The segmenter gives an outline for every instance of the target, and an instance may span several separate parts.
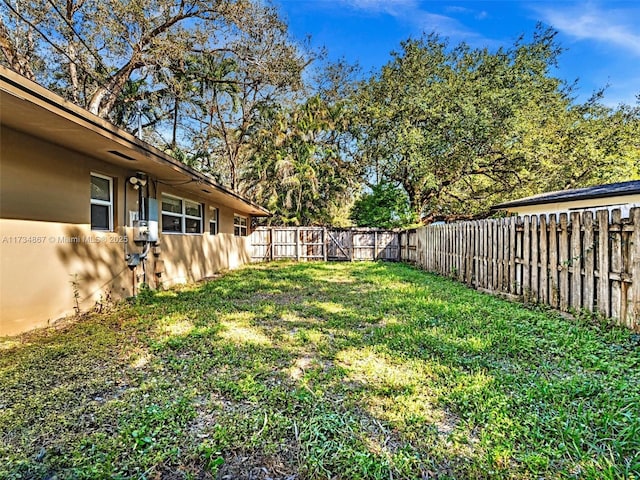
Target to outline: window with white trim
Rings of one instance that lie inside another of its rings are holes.
[[[217,235],[218,233],[218,209],[210,206],[210,210],[209,233],[211,235]]]
[[[234,215],[234,235],[239,236],[247,236],[247,217],[242,216],[238,215]]]
[[[113,179],[109,177],[91,172],[91,199],[90,203],[91,211],[91,230],[113,231]]]
[[[162,194],[162,233],[179,233],[198,234],[202,233],[203,217],[203,211],[202,204],[174,196]]]

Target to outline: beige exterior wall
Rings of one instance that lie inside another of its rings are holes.
[[[129,222],[129,212],[138,210],[138,193],[127,183],[127,178],[136,173],[7,128],[1,128],[0,139],[0,335],[12,335],[42,326],[74,312],[76,292],[81,310],[87,310],[108,293],[116,299],[132,295],[136,284],[143,280],[141,266],[131,272],[125,260],[125,252],[140,253],[142,248],[124,240]],[[150,251],[146,265],[147,283],[154,288],[206,278],[223,269],[235,268],[250,261],[249,237],[234,237],[233,232],[233,213],[246,215],[175,187],[165,186],[157,183],[157,199],[164,192],[202,203],[204,208],[203,235],[161,234],[159,245]],[[93,171],[113,178],[114,196],[114,232],[90,231],[90,175]],[[219,209],[219,235],[209,235],[210,205]]]
[[[640,207],[640,194],[634,195],[630,195],[602,198],[589,199],[567,202],[561,202],[523,206],[511,207],[506,210],[510,213],[516,213],[521,216],[528,215],[552,214],[567,213],[571,211],[590,209],[595,210],[608,208],[610,211],[614,209],[621,209],[623,217],[628,216],[630,208],[636,207]]]

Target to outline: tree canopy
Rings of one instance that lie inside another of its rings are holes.
[[[114,0],[15,0],[4,0],[6,7],[0,16],[0,45],[6,64],[28,77],[36,80],[90,111],[132,131],[141,131],[147,139],[216,177],[236,191],[242,190],[237,173],[248,156],[245,152],[249,132],[260,109],[265,105],[277,105],[303,88],[302,73],[309,60],[304,49],[290,40],[287,27],[274,8],[252,0],[144,0],[136,1]]]
[[[348,216],[344,207],[349,205],[356,187],[357,165],[349,160],[339,148],[341,136],[345,134],[345,125],[341,123],[344,113],[340,104],[331,104],[317,95],[305,102],[288,108],[275,108],[263,114],[256,140],[251,165],[246,177],[251,183],[250,194],[276,213],[271,222],[294,225],[325,224],[342,224]]]
[[[360,147],[372,171],[382,178],[402,185],[409,197],[413,212],[425,218],[472,215],[486,212],[491,205],[514,195],[537,193],[544,189],[580,186],[608,178],[638,176],[637,137],[632,134],[638,123],[638,109],[607,109],[593,100],[584,105],[574,104],[571,88],[551,74],[561,51],[553,30],[538,28],[530,42],[521,37],[512,47],[492,52],[485,48],[472,48],[464,43],[453,46],[436,34],[405,41],[380,72],[362,84],[355,99],[359,114]]]
[[[553,75],[562,51],[553,30],[539,27],[530,38],[523,36],[511,46],[492,50],[450,41],[434,33],[404,41],[382,69],[364,77],[355,65],[321,63],[322,54],[291,38],[287,26],[274,7],[257,0],[2,0],[6,8],[0,10],[0,62],[123,128],[129,130],[228,187],[272,209],[274,223],[299,225],[320,224],[387,226],[442,217],[461,218],[486,215],[492,204],[545,191],[640,178],[640,104],[609,107],[602,105],[600,91],[585,103],[576,102],[572,87]]]

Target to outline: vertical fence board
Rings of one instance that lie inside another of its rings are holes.
[[[443,244],[444,252],[444,267],[445,267],[444,271],[445,275],[450,276],[452,271],[451,262],[451,237],[449,233],[451,226],[450,224],[445,224],[443,227],[443,233],[444,239]]]
[[[471,235],[470,222],[465,222],[463,226],[463,233],[464,240],[463,251],[464,273],[463,278],[463,282],[470,286],[470,268],[469,253],[470,249]]]
[[[482,288],[489,289],[488,279],[489,273],[488,266],[489,268],[488,261],[488,223],[481,223],[482,233],[482,273],[481,284]]]
[[[492,237],[490,254],[491,256],[492,280],[491,286],[492,290],[497,291],[498,289],[498,237],[497,220],[491,220],[491,225]]]
[[[517,250],[516,239],[516,217],[512,216],[509,220],[509,243],[510,247],[509,258],[509,293],[516,295],[517,293],[516,259]]]
[[[501,271],[499,274],[500,280],[500,288],[504,293],[508,292],[508,280],[509,276],[508,263],[509,241],[507,225],[508,220],[504,218],[499,220],[500,233],[500,237],[502,242],[500,247],[502,251],[501,256],[501,263],[500,267]]]
[[[474,285],[475,283],[476,270],[475,267],[475,241],[476,235],[475,222],[470,222],[469,225],[470,238],[469,239],[469,249],[468,254],[470,267],[469,270],[469,277],[468,281],[469,285]]]
[[[529,299],[531,286],[531,251],[530,218],[528,215],[524,217],[523,224],[524,228],[523,233],[523,262],[522,266],[523,270],[522,279],[522,292],[526,301]]]
[[[496,243],[497,253],[498,280],[495,288],[499,291],[504,291],[504,232],[503,223],[501,219],[496,221],[497,241]]]
[[[476,288],[480,288],[480,279],[481,275],[480,260],[480,222],[477,221],[473,222],[474,234],[474,272],[475,276],[474,280],[474,284]]]
[[[438,227],[439,231],[439,237],[438,241],[439,245],[439,273],[446,276],[446,248],[445,241],[446,243],[445,228],[444,224]]]
[[[571,306],[576,312],[580,310],[582,302],[581,261],[582,261],[580,213],[578,212],[572,212],[570,217],[571,221],[571,241],[570,262],[571,284]]]
[[[454,227],[454,234],[456,237],[456,254],[457,276],[458,281],[463,281],[464,275],[463,259],[464,245],[464,238],[462,224],[457,222]]]
[[[610,272],[609,253],[609,212],[606,210],[601,210],[596,213],[598,225],[598,271],[599,275],[598,284],[598,311],[603,315],[607,317],[611,316],[610,295],[609,272]]]
[[[328,243],[327,227],[323,228],[322,236],[323,248],[323,260],[326,262],[328,258],[328,253],[327,249]]]
[[[447,224],[445,229],[446,245],[446,249],[448,254],[446,255],[447,259],[447,275],[453,277],[455,276],[454,251],[455,247],[453,240],[453,236],[452,233],[453,225]]]
[[[524,232],[523,219],[519,216],[516,221],[516,243],[515,247],[516,253],[516,261],[515,265],[516,271],[516,287],[514,293],[517,295],[522,295],[523,291],[522,287],[523,279],[523,261],[522,263],[523,255],[523,238]]]
[[[500,244],[499,235],[500,237],[499,223],[499,219],[493,219],[492,222],[493,237],[492,246],[492,250],[491,254],[492,258],[492,288],[496,291],[500,291],[500,276],[499,274],[501,266],[500,265],[500,251],[499,253]]]
[[[450,234],[451,226],[450,224],[446,224],[443,229],[444,231],[444,247],[445,269],[445,275],[450,276],[452,275],[452,239]]]
[[[489,220],[487,224],[487,248],[486,252],[487,262],[487,288],[492,291],[494,290],[493,282],[494,278],[494,273],[493,264],[494,266],[493,257],[494,238],[493,233],[493,221]]]
[[[549,277],[549,265],[548,258],[549,254],[548,233],[548,228],[546,215],[540,215],[539,222],[539,246],[540,262],[539,285],[539,301],[545,304],[549,304],[549,295],[548,291]]]
[[[612,212],[611,228],[609,232],[610,246],[610,269],[612,274],[621,278],[624,270],[623,265],[622,234],[621,230],[622,224],[621,213],[618,208]],[[622,297],[622,282],[615,279],[610,284],[610,303],[611,317],[616,319],[619,323],[623,323],[624,319],[621,314],[624,311]]]
[[[559,242],[559,261],[560,265],[559,280],[559,309],[562,311],[567,311],[569,306],[569,245],[568,224],[567,213],[561,213],[559,223],[560,223]]]
[[[549,303],[553,308],[558,308],[559,304],[559,293],[558,270],[558,229],[556,221],[556,214],[551,214],[549,222],[549,278]]]
[[[531,219],[530,229],[531,233],[531,272],[530,276],[531,280],[531,296],[530,300],[534,302],[538,302],[539,290],[539,244],[538,239],[539,235],[538,216],[532,216]]]
[[[583,224],[584,228],[583,243],[583,250],[582,248],[584,274],[583,281],[583,292],[582,307],[589,311],[593,311],[594,303],[594,286],[595,282],[594,273],[594,253],[595,248],[593,216],[591,211],[583,213]]]

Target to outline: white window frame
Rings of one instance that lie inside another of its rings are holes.
[[[183,233],[193,235],[203,234],[204,228],[204,206],[202,203],[194,201],[187,199],[183,199],[183,213],[184,217],[183,228]],[[186,232],[187,227],[186,222],[187,219],[198,220],[199,224],[199,232]],[[200,213],[199,217],[186,214],[187,207],[187,203],[190,203],[199,207]]]
[[[181,232],[168,231],[161,230],[163,234],[201,235],[203,232],[204,206],[202,203],[170,194],[162,193],[160,197],[161,207],[161,225],[163,224],[162,217],[166,215],[171,217],[180,218],[181,222]],[[162,208],[162,198],[165,197],[180,201],[181,205],[181,213],[178,213],[166,211]],[[186,219],[199,220],[199,232],[186,232]],[[200,210],[201,216],[199,217],[186,214],[187,203],[190,203],[194,205],[198,205]]]
[[[108,229],[98,228],[94,228],[92,224],[91,218],[90,217],[91,230],[100,231],[113,231],[114,219],[113,220],[114,205],[113,207],[114,199],[114,191],[113,186],[114,182],[112,177],[93,172],[90,172],[90,177],[100,178],[109,182],[109,201],[101,200],[92,198],[90,191],[90,205],[108,206]]]
[[[248,217],[237,214],[234,214],[234,235],[237,236],[247,236],[248,234]],[[244,221],[244,225],[241,225],[243,224],[237,222],[238,219],[243,219]],[[236,228],[238,228],[240,233],[236,233]],[[243,232],[244,229],[244,234]]]
[[[210,207],[209,212],[210,210],[209,229],[209,234],[212,235],[217,235],[219,232],[219,209],[216,207]],[[211,228],[213,224],[214,228],[214,233],[211,233]]]
[[[163,234],[183,234],[185,229],[183,216],[184,212],[184,202],[182,198],[168,194],[162,193],[160,198],[161,208],[161,216],[160,214],[161,222],[161,229]],[[163,230],[164,221],[163,219],[164,215],[179,218],[181,222],[181,227],[180,232],[168,231]],[[172,199],[181,201],[181,213],[170,212],[163,210],[163,197],[171,198]]]

